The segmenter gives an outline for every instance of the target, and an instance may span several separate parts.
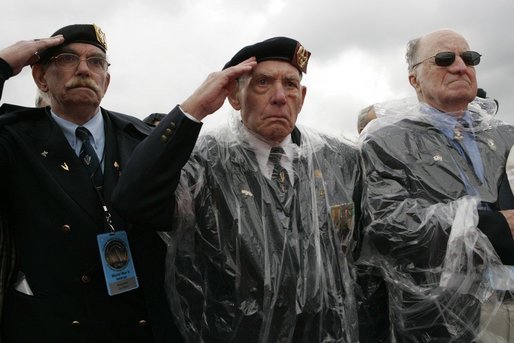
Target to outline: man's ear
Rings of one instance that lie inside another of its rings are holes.
[[[241,108],[241,104],[239,99],[240,93],[238,89],[238,87],[237,87],[229,94],[228,98],[229,102],[233,108],[237,111],[239,111]]]
[[[46,70],[44,66],[40,64],[34,64],[32,68],[32,75],[35,82],[37,86],[41,91],[46,92],[48,91],[48,85],[46,81],[45,74]]]
[[[408,78],[409,82],[414,89],[415,89],[417,93],[420,86],[417,77],[415,73],[409,73]]]
[[[104,92],[104,95],[107,91],[108,87],[110,83],[110,73],[107,72],[106,77]]]
[[[299,113],[303,107],[303,106],[307,92],[307,90],[306,86],[301,86],[302,99],[301,102],[299,110]]]

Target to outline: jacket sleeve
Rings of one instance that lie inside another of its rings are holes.
[[[175,206],[175,192],[180,178],[181,170],[188,160],[199,134],[202,125],[187,118],[177,106],[167,115],[146,139],[142,141],[134,151],[113,193],[113,204],[117,211],[126,218],[129,223],[150,229],[164,231],[170,230]]]
[[[6,80],[10,78],[13,74],[12,69],[8,63],[0,57],[0,99],[1,99],[3,91],[3,86]]]
[[[478,228],[487,236],[501,260],[503,264],[510,265],[514,265],[514,240],[509,226],[504,216],[498,211],[479,211],[479,219]],[[504,174],[501,179],[498,191],[498,195],[497,208],[501,210],[514,209],[514,197],[506,174]]]
[[[514,241],[506,219],[499,211],[479,211],[479,217],[478,228],[486,235],[503,263],[507,265],[514,265]]]
[[[3,213],[0,216],[0,313],[3,306],[3,300],[8,287],[9,287],[11,275],[14,267],[15,258],[14,255],[14,245],[10,231],[8,229],[7,219]],[[12,70],[8,63],[0,58],[0,100],[3,92],[3,86],[6,80],[12,76]],[[0,164],[2,167],[2,171],[4,165],[3,160],[0,160]],[[0,107],[0,115],[4,112]],[[0,143],[3,143],[1,137],[0,139]],[[2,154],[3,157],[6,154]]]

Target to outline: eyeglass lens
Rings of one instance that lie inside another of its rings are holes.
[[[456,55],[454,52],[440,52],[435,55],[435,61],[436,65],[441,66],[449,66],[455,61]],[[463,60],[466,65],[471,66],[475,66],[479,64],[481,55],[474,51],[464,51],[460,56]]]
[[[69,53],[64,53],[58,55],[53,58],[58,65],[64,68],[74,68],[80,63],[80,59],[77,55]],[[95,70],[102,70],[102,71],[106,70],[109,64],[104,58],[98,57],[90,57],[86,59],[87,66]]]

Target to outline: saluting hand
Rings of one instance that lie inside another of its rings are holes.
[[[182,110],[187,113],[200,120],[219,109],[223,104],[227,96],[235,89],[236,83],[236,79],[252,70],[257,63],[255,58],[251,57],[237,65],[218,72],[211,73],[199,88],[185,101],[181,105]]]
[[[13,76],[18,74],[26,66],[36,63],[39,59],[39,52],[46,49],[63,43],[64,39],[62,35],[57,35],[57,36],[49,38],[29,40],[20,41],[4,49],[0,50],[0,57],[10,65],[13,72]]]

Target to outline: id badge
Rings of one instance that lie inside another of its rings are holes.
[[[133,262],[126,232],[124,231],[116,231],[97,235],[97,240],[103,269],[106,282],[108,293],[111,296],[126,292],[135,289],[139,287],[138,281]]]

